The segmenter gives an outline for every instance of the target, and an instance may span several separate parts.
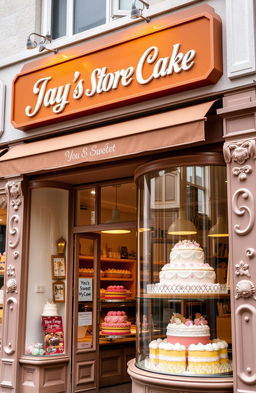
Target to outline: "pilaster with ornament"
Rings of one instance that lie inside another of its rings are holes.
[[[7,205],[6,256],[5,287],[3,326],[2,342],[0,390],[6,392],[11,391],[15,391],[15,382],[17,377],[18,357],[18,343],[20,320],[19,321],[21,298],[21,273],[23,233],[24,201],[23,187],[21,178],[16,178],[7,182],[5,189],[7,200]]]
[[[230,269],[232,284],[232,291],[231,295],[233,313],[232,317],[233,339],[233,350],[235,354],[234,370],[235,392],[250,391],[251,385],[256,383],[256,362],[251,352],[256,350],[255,332],[256,326],[256,264],[255,241],[256,177],[255,165],[256,153],[256,139],[251,137],[246,139],[229,141],[224,144],[224,157],[227,164],[228,182],[229,210],[230,246]]]

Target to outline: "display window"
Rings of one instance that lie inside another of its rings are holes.
[[[204,165],[201,158],[199,165],[195,164],[195,159],[184,158],[176,161],[188,163],[184,165],[175,165],[174,160],[169,166],[167,160],[162,164],[151,165],[152,170],[142,169],[137,175],[139,205],[138,220],[139,229],[138,234],[139,264],[137,317],[138,343],[136,364],[139,368],[165,374],[197,376],[223,377],[232,374],[232,360],[231,317],[229,287],[229,265],[226,182],[226,168],[220,165]]]
[[[25,347],[25,354],[32,356],[47,356],[60,355],[65,353],[66,294],[67,290],[67,267],[69,262],[66,254],[68,234],[68,208],[69,194],[66,189],[46,188],[36,188],[31,190],[30,230],[29,241],[29,258],[27,300],[27,313]]]

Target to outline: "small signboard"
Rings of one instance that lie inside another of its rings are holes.
[[[78,296],[78,300],[79,302],[86,301],[92,301],[92,278],[79,278]]]

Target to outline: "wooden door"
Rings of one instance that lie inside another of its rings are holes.
[[[100,236],[96,234],[77,234],[75,237],[75,261],[74,284],[73,311],[73,339],[72,362],[72,379],[73,393],[80,393],[89,391],[92,393],[98,391],[98,370],[99,356],[98,341],[99,309],[100,305],[99,300],[99,274],[100,266],[99,262],[100,254]]]

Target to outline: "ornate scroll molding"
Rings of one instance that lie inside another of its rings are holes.
[[[255,255],[255,249],[251,248],[247,248],[246,251],[246,256],[249,258],[253,258]]]
[[[236,215],[241,216],[242,216],[247,212],[249,217],[249,221],[247,227],[243,229],[240,229],[240,225],[239,224],[235,224],[234,226],[234,230],[236,234],[241,235],[246,235],[252,230],[254,223],[255,219],[254,208],[254,198],[252,194],[248,189],[242,188],[236,191],[233,196],[232,201],[232,205],[233,211]],[[251,202],[251,209],[247,206],[238,206],[238,200],[240,196],[244,199],[248,200],[248,202]]]
[[[244,275],[249,277],[251,276],[249,272],[249,264],[245,263],[241,260],[240,263],[235,265],[235,273],[237,276],[241,275],[239,276],[244,276]]]
[[[15,334],[13,337],[13,333],[10,327],[12,326],[16,326],[17,320],[17,301],[14,297],[10,297],[7,301],[6,306],[7,310],[6,311],[6,320],[4,325],[5,339],[6,344],[4,344],[3,348],[5,353],[8,355],[12,355],[16,350],[16,338]]]
[[[247,179],[247,175],[251,173],[252,171],[252,167],[250,165],[246,165],[242,167],[234,167],[232,170],[233,175],[238,177],[240,181],[243,181]]]
[[[12,255],[15,260],[19,257],[20,253],[16,248],[17,248],[20,242],[21,233],[20,232],[19,227],[20,223],[19,208],[20,208],[22,204],[22,200],[21,195],[22,197],[21,183],[12,181],[8,182],[6,186],[6,190],[10,200],[10,205],[15,213],[15,214],[11,215],[10,219],[9,220],[9,233],[11,237],[11,239],[9,239],[8,244],[10,248],[14,249]]]
[[[256,295],[255,297],[256,290],[255,286],[253,282],[249,280],[242,280],[238,282],[236,288],[236,294],[235,299],[239,299],[240,297],[244,298],[248,298],[253,297],[254,300],[256,300]]]
[[[236,334],[239,339],[239,343],[236,348],[237,366],[237,375],[242,381],[248,385],[255,384],[256,380],[256,367],[253,356],[251,356],[253,353],[253,345],[251,344],[255,342],[256,318],[256,309],[254,305],[248,304],[242,304],[236,309],[235,314],[235,318]],[[255,392],[255,389],[252,389],[251,392]],[[246,391],[243,389],[242,392]]]
[[[235,162],[236,162],[241,165],[242,165],[250,158],[256,158],[256,144],[254,139],[248,139],[248,140],[233,142],[226,142],[224,145],[223,150],[224,158],[226,163]]]

